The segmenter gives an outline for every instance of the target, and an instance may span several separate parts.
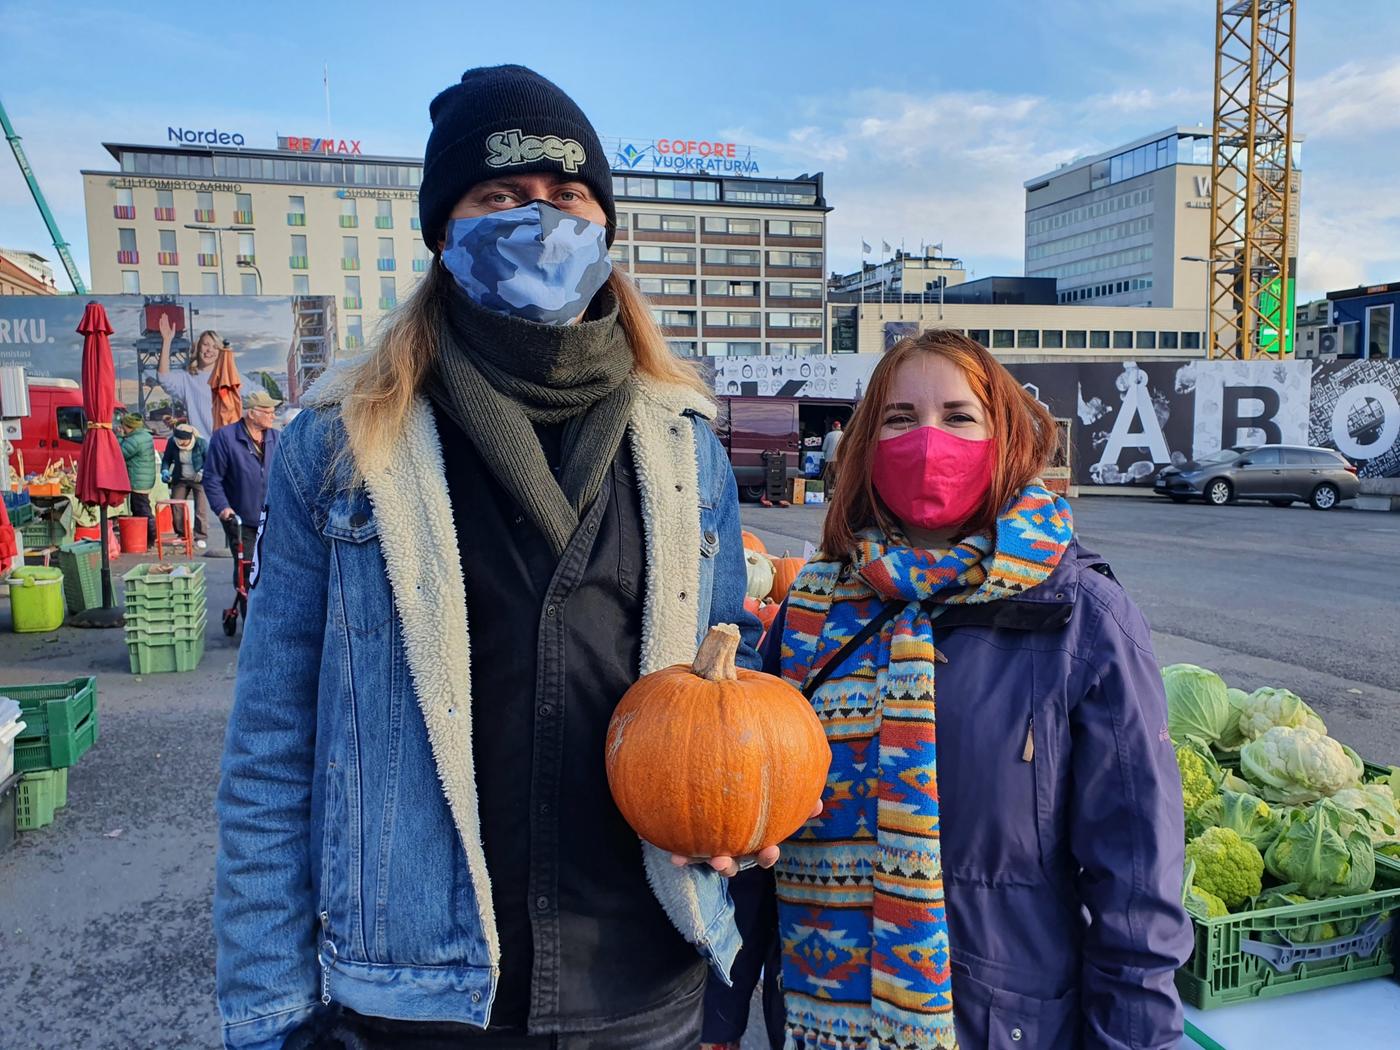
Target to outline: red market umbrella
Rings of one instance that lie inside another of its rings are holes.
[[[96,302],[89,302],[77,330],[84,338],[82,369],[83,405],[87,426],[80,455],[75,494],[81,502],[105,507],[120,505],[130,492],[130,483],[121,449],[111,427],[116,404],[115,373],[109,338],[113,331],[104,308]]]
[[[211,373],[209,382],[211,387],[213,426],[215,430],[238,421],[243,413],[241,394],[241,381],[231,348],[226,343],[220,350]]]
[[[116,400],[115,373],[110,344],[111,326],[105,309],[93,300],[87,306],[77,331],[84,336],[82,367],[83,407],[87,422],[80,457],[74,495],[82,502],[97,505],[100,510],[100,539],[102,554],[103,607],[79,613],[72,622],[78,626],[120,626],[123,622],[122,611],[114,607],[108,548],[107,507],[121,504],[130,492],[130,482],[123,455],[112,428]]]

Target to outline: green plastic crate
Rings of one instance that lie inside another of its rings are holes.
[[[52,823],[56,810],[67,805],[67,768],[28,771],[21,779],[18,785],[16,807],[16,828],[21,831],[36,830]]]
[[[155,599],[129,595],[124,600],[124,607],[127,623],[134,620],[156,623],[167,623],[183,620],[192,620],[204,614],[207,608],[207,595],[202,589],[194,592],[184,592],[175,596]]]
[[[144,675],[162,673],[187,672],[197,669],[204,653],[205,637],[202,627],[195,638],[188,640],[175,640],[172,636],[170,641],[151,641],[129,637],[127,641],[131,673]]]
[[[57,557],[57,566],[62,570],[64,577],[64,588],[67,610],[70,615],[102,606],[102,586],[101,581],[102,547],[98,541],[79,541],[62,546]]]
[[[18,529],[24,549],[44,548],[61,544],[67,537],[62,524],[48,519],[33,520]]]
[[[1400,906],[1400,874],[1377,866],[1376,887],[1371,893],[1205,919],[1191,915],[1196,947],[1186,965],[1177,971],[1176,984],[1185,1002],[1202,1009],[1270,998],[1394,974],[1395,912]],[[1295,939],[1326,922],[1342,928],[1339,935],[1309,944]]]
[[[202,609],[195,618],[172,621],[161,621],[149,622],[127,618],[125,634],[128,642],[137,641],[159,643],[193,641],[204,637],[207,626],[207,613]]]
[[[34,512],[32,504],[24,503],[15,506],[7,507],[7,512],[11,525],[17,529],[28,524],[33,520]]]
[[[125,595],[158,598],[204,590],[204,565],[199,563],[182,563],[190,572],[189,576],[173,577],[167,574],[149,575],[151,563],[144,563],[135,567],[124,576]]]
[[[15,770],[22,771],[65,768],[74,764],[91,748],[98,738],[97,686],[95,677],[83,677],[64,682],[0,687],[0,695],[16,700],[21,706],[21,718],[27,726],[15,742]]]

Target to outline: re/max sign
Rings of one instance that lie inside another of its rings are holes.
[[[312,153],[358,155],[362,154],[360,141],[328,138],[292,137],[278,136],[279,148],[297,152]]]

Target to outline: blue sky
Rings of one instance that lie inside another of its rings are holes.
[[[766,175],[825,170],[831,205],[830,264],[853,269],[862,239],[910,247],[940,241],[980,276],[1022,272],[1024,180],[1071,159],[1174,124],[1210,123],[1214,4],[1208,0],[1011,0],[977,4],[906,0],[870,5],[809,0],[804,4],[746,3],[244,3],[212,6],[151,2],[120,12],[117,4],[0,1],[0,92],[83,271],[88,267],[79,169],[111,166],[101,141],[163,142],[170,124],[242,131],[251,144],[274,144],[276,134],[321,134],[325,121],[320,69],[330,61],[333,132],[380,154],[421,154],[430,97],[470,66],[511,61],[532,65],[574,95],[603,136],[717,138],[755,145]],[[1400,65],[1400,3],[1388,0],[1300,4],[1296,129],[1305,136],[1299,294],[1400,278]],[[54,253],[11,157],[0,154],[0,245]]]

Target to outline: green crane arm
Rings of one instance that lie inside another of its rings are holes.
[[[87,290],[70,252],[68,243],[64,240],[23,149],[20,138],[10,121],[2,102],[0,102],[0,122],[17,162],[50,233],[53,243],[76,294],[87,295]]]

